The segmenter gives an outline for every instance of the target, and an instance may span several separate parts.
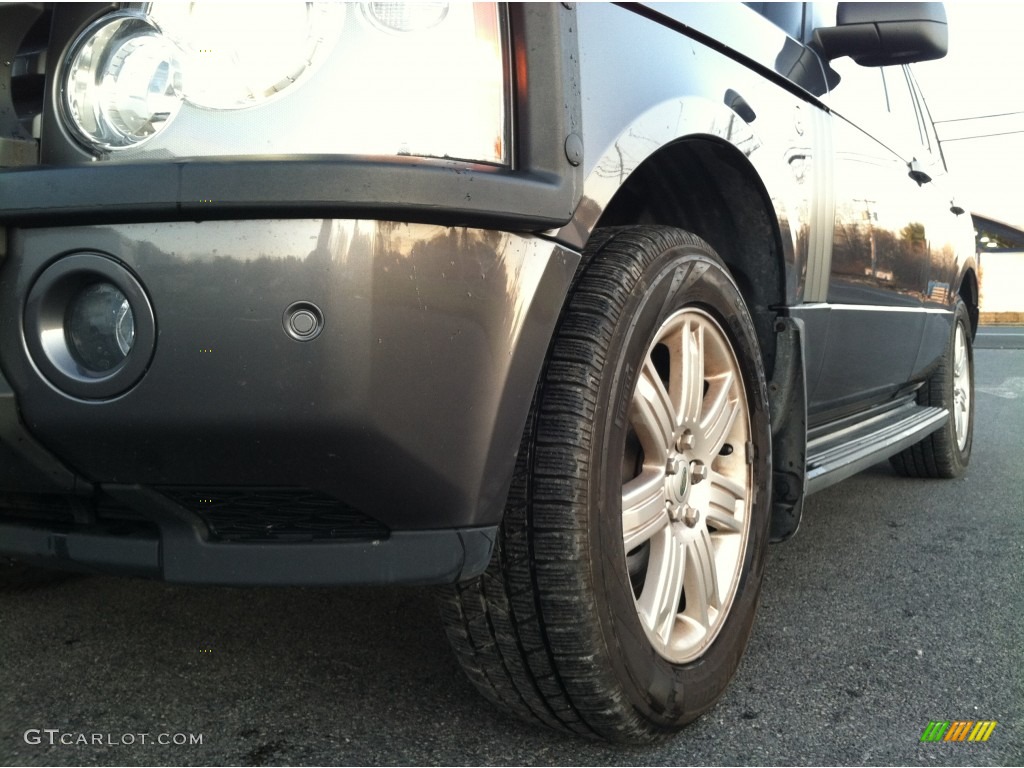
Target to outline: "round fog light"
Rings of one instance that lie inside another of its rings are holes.
[[[66,319],[65,329],[69,348],[78,363],[88,370],[98,374],[110,372],[125,360],[133,347],[135,336],[134,314],[127,298],[118,288],[108,283],[98,283],[86,287],[70,303]]]
[[[25,299],[23,325],[25,346],[40,375],[65,395],[90,400],[112,398],[127,392],[145,375],[156,351],[156,320],[150,300],[138,279],[114,258],[101,253],[79,252],[63,256],[46,268],[36,279]]]

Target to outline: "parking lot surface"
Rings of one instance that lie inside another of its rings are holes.
[[[1024,761],[1024,427],[1024,349],[978,349],[974,456],[966,477],[955,481],[903,480],[884,463],[810,498],[798,536],[771,549],[758,621],[740,672],[717,707],[674,739],[650,746],[621,748],[555,734],[503,717],[475,693],[450,656],[429,589],[237,589],[185,587],[110,577],[79,577],[53,587],[0,594],[0,763],[7,765],[433,764],[714,765],[718,764],[1021,765]],[[997,725],[985,743],[921,743],[921,733],[934,720],[996,720]]]
[[[975,344],[976,348],[985,349],[1024,349],[1024,326],[982,326],[979,330]]]

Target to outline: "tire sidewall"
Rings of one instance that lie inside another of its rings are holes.
[[[667,249],[645,265],[618,319],[609,349],[598,402],[612,405],[596,418],[593,448],[601,454],[590,464],[601,469],[590,481],[590,531],[595,532],[591,560],[602,630],[610,661],[627,699],[648,720],[672,730],[708,709],[721,694],[742,656],[757,607],[767,545],[770,504],[770,435],[765,378],[755,331],[738,288],[710,249],[678,245]],[[627,572],[621,521],[621,463],[628,426],[627,415],[642,362],[658,330],[670,315],[686,307],[702,309],[714,317],[729,338],[742,373],[749,411],[754,460],[754,484],[750,527],[739,582],[728,614],[713,643],[699,659],[686,664],[672,664],[652,647],[639,621]]]
[[[949,454],[954,465],[953,470],[955,475],[960,475],[965,469],[969,462],[972,449],[975,411],[975,373],[971,326],[966,306],[960,299],[955,309],[944,375],[944,405],[950,409],[950,417],[948,421],[947,438],[949,442]],[[955,355],[956,335],[958,327],[963,330],[969,372],[968,381],[969,391],[968,430],[967,439],[962,451],[959,447],[953,410],[955,406]]]

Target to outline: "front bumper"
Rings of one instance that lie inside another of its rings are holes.
[[[552,331],[580,255],[546,240],[496,231],[346,219],[295,219],[121,224],[9,230],[7,256],[0,268],[0,364],[8,386],[0,394],[0,553],[126,571],[184,582],[227,583],[352,583],[452,581],[477,575],[487,564],[529,405]],[[40,366],[26,342],[25,299],[47,267],[81,253],[100,254],[128,270],[145,289],[156,323],[152,349],[131,351],[152,356],[137,383],[116,396],[69,393]],[[285,310],[298,302],[320,309],[322,332],[306,341],[288,333]]]
[[[213,542],[199,520],[180,519],[171,515],[151,535],[129,535],[94,526],[66,529],[48,528],[29,523],[0,523],[4,554],[47,567],[107,571],[166,580],[175,583],[248,586],[259,585],[418,584],[451,583],[479,576],[488,566],[497,532],[497,527],[395,532],[383,539],[321,542],[255,542],[227,544]],[[148,498],[150,516],[161,501]],[[137,494],[141,489],[126,489]]]

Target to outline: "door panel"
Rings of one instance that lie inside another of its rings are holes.
[[[911,161],[917,159],[922,138],[916,108],[904,76],[901,90],[889,87],[881,69],[860,67],[847,59],[832,63],[830,103],[833,115],[835,215],[831,267],[827,299],[829,310],[828,331],[821,372],[810,394],[811,416],[846,410],[854,404],[885,399],[909,380],[918,368],[926,325],[924,305],[927,296],[931,250],[930,238],[935,228],[935,195],[911,176]]]

